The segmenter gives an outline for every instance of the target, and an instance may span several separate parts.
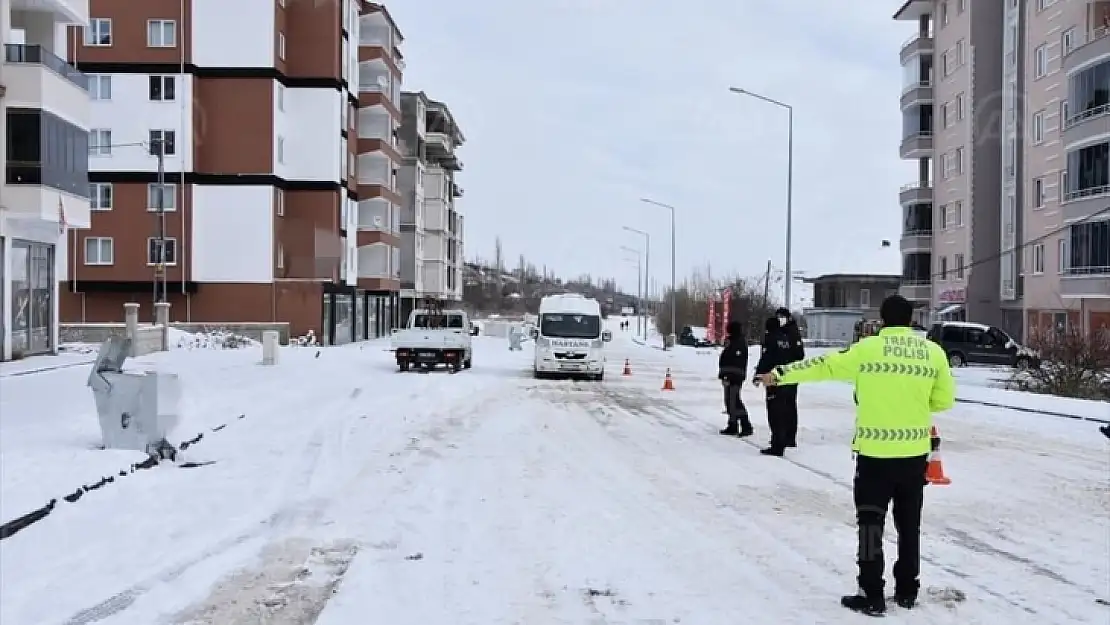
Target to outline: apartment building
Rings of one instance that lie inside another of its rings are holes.
[[[904,80],[900,104],[903,115],[903,133],[899,151],[901,158],[917,162],[917,179],[901,189],[899,198],[904,218],[901,247],[903,253],[902,294],[918,305],[917,321],[924,323],[936,318],[969,319],[1005,326],[1000,299],[1000,258],[1002,142],[1004,106],[1003,97],[1003,3],[962,0],[907,0],[894,16],[895,20],[913,21],[918,31],[900,48]]]
[[[401,285],[402,311],[411,311],[423,298],[462,301],[463,236],[463,218],[458,211],[456,201],[464,195],[456,180],[456,175],[464,168],[455,151],[465,142],[465,137],[447,105],[428,98],[424,92],[404,92],[402,96],[402,124],[398,131],[404,163],[400,175],[402,202],[401,228],[402,232]]]
[[[1022,206],[1023,279],[1026,328],[1042,330],[1071,326],[1085,330],[1110,329],[1110,35],[1110,2],[1089,0],[1006,0],[1022,12],[1019,31],[1024,39],[1022,76],[1025,113],[1029,128],[1020,157],[1026,174],[1022,180],[1028,201]]]
[[[392,216],[396,201],[396,157],[389,145],[359,134],[360,111],[399,118],[401,33],[383,6],[358,0],[304,3],[290,0],[90,1],[88,27],[72,30],[71,62],[90,77],[92,99],[88,138],[91,223],[70,240],[74,268],[63,288],[62,317],[71,321],[119,321],[125,302],[140,302],[140,316],[150,320],[157,292],[166,290],[173,320],[205,323],[288,322],[293,334],[312,332],[330,344],[385,334],[396,324],[398,281],[396,237],[392,220],[364,228],[373,210]]]
[[[89,226],[89,209],[86,142],[90,113],[88,77],[63,60],[67,55],[66,25],[88,23],[88,0],[0,0],[0,37],[5,52],[0,67],[0,111],[4,119],[0,158],[6,172],[0,179],[0,360],[58,350],[59,280],[66,280],[68,269],[65,240],[70,229]]]

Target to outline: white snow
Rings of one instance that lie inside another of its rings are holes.
[[[610,370],[605,382],[535,381],[528,352],[509,352],[503,338],[475,337],[474,369],[460,373],[399,374],[382,340],[333,348],[284,347],[278,367],[259,366],[261,348],[176,350],[139,359],[135,366],[169,368],[181,375],[189,398],[181,435],[206,434],[183,460],[214,463],[192,469],[165,465],[117,479],[0,543],[0,621],[6,625],[306,625],[456,625],[822,623],[858,623],[860,618],[839,607],[838,596],[855,588],[855,535],[851,493],[852,391],[840,383],[802,387],[800,447],[781,460],[755,452],[762,440],[720,438],[722,400],[714,350],[661,350],[635,345],[611,318]],[[963,403],[937,419],[950,487],[928,487],[923,543],[923,606],[911,613],[892,608],[893,623],[1106,623],[1110,613],[1110,443],[1091,423]],[[0,522],[139,460],[136,455],[94,450],[98,437],[86,365],[0,378]],[[760,439],[767,438],[761,389],[743,391]],[[1075,409],[1056,399],[1015,395],[1006,400],[1048,402],[1058,413]],[[659,390],[670,367],[677,391]],[[892,529],[888,528],[888,566],[894,558]],[[625,358],[631,361],[632,377],[619,375]],[[961,383],[960,393],[990,391]]]

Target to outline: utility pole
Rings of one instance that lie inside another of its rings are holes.
[[[163,137],[159,137],[151,141],[150,152],[157,157],[157,177],[156,208],[159,214],[158,240],[155,269],[154,292],[154,302],[168,302],[167,258],[166,217],[165,192],[166,188],[165,177],[165,142]],[[161,277],[161,290],[157,283]]]
[[[763,309],[766,310],[769,305],[769,281],[771,273],[771,260],[768,260],[766,270],[764,281],[763,304]]]

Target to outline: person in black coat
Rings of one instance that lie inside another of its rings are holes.
[[[742,324],[733,320],[727,324],[727,335],[720,354],[718,378],[722,381],[728,422],[725,428],[719,434],[745,437],[753,434],[753,428],[741,397],[742,386],[747,377],[748,361],[748,348]]]
[[[797,419],[797,386],[786,386],[770,387],[766,389],[766,405],[771,436],[770,445],[760,452],[765,455],[783,456],[786,447],[796,447]],[[765,332],[760,358],[755,371],[757,375],[768,373],[777,367],[791,363],[804,357],[804,350],[801,344],[800,334],[795,325],[793,331],[790,327],[790,318],[780,314],[775,317],[768,318],[765,323]]]

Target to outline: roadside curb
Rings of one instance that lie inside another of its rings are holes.
[[[960,403],[978,405],[995,408],[1005,409],[1028,413],[1080,421],[1106,424],[1110,425],[1110,418],[1104,419],[1070,414],[1024,407],[1014,406],[978,400],[957,398],[955,402]]]
[[[95,482],[84,484],[60,498],[67,503],[75,503],[87,493],[101,488],[122,478],[142,470],[151,469],[167,461],[176,463],[178,451],[183,451],[199,443],[204,437],[206,432],[201,432],[192,438],[181,442],[176,449],[170,448],[169,453],[164,454],[160,453],[150,454],[145,460],[131,464],[128,468],[122,469],[112,475],[102,477]],[[50,515],[57,507],[59,498],[53,498],[47,504],[24,515],[0,525],[0,540],[4,540]],[[246,414],[241,414],[237,418],[222,424],[209,428],[208,432],[218,432],[224,429],[231,423],[245,418]],[[175,465],[181,468],[196,468],[214,463],[210,462],[185,462]]]

